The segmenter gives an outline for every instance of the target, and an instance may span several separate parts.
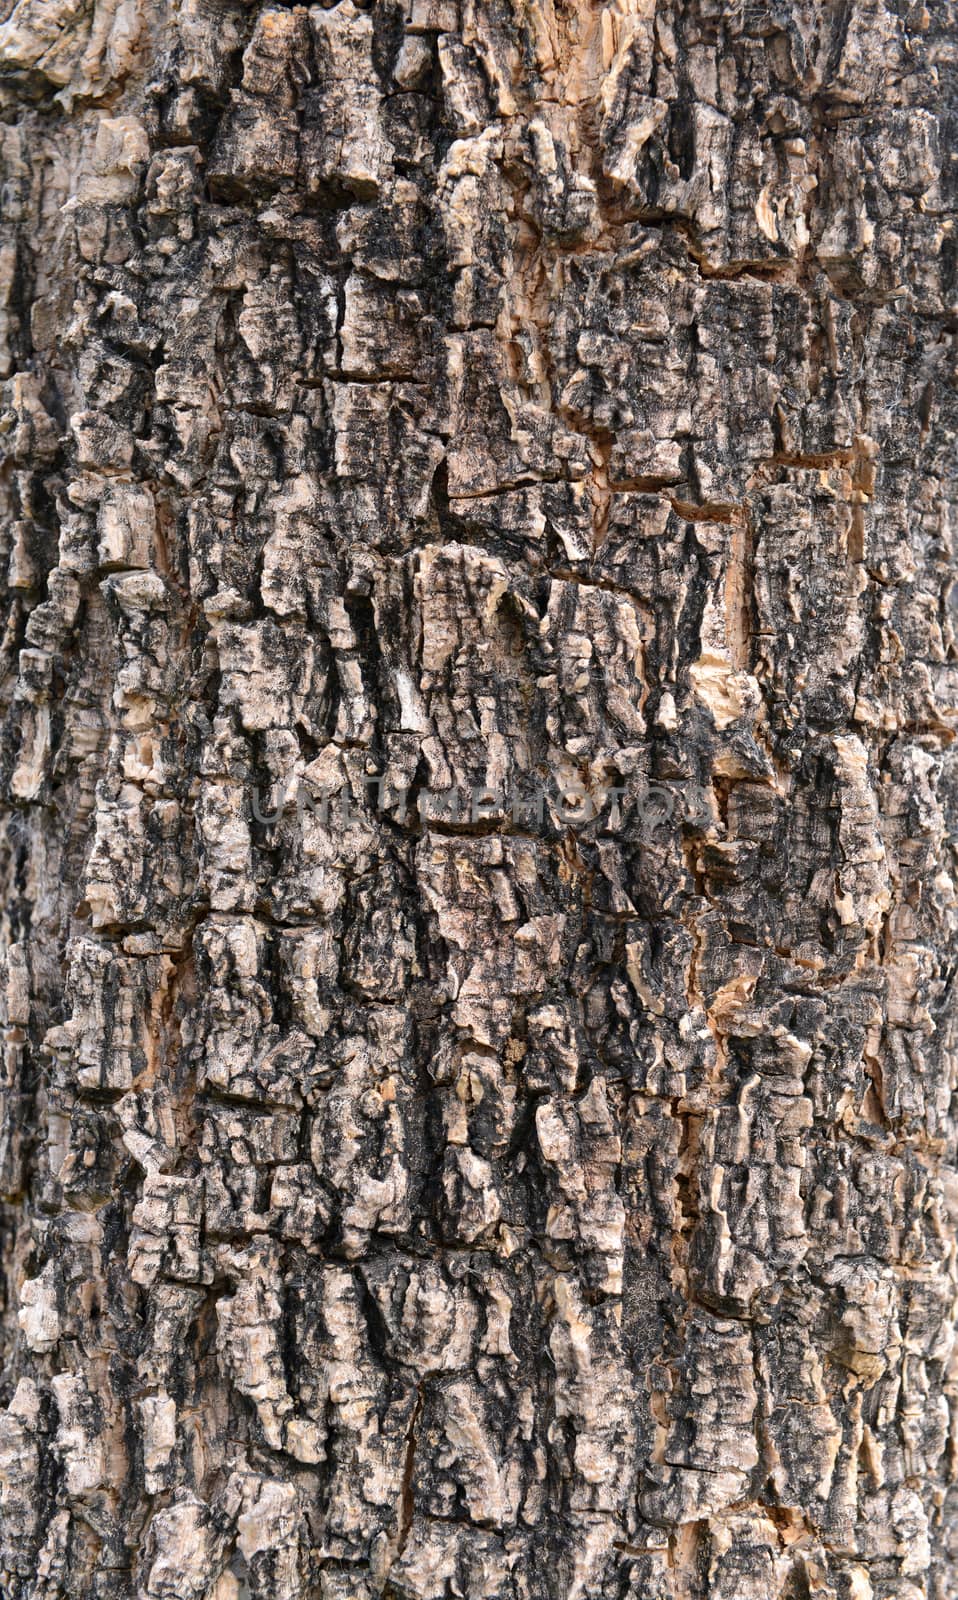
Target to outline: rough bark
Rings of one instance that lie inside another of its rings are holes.
[[[0,7],[2,131],[3,951],[0,1591],[6,1600],[373,1600],[947,1600],[958,1595],[956,1006],[958,653],[954,632],[956,12],[905,0],[386,0],[328,8],[206,0],[4,0]]]

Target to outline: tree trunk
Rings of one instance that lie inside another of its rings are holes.
[[[948,1600],[958,1595],[956,895],[958,668],[953,609],[956,17],[938,0],[377,0],[325,8],[225,0],[0,0],[3,198],[3,882],[1,1596],[47,1600]]]

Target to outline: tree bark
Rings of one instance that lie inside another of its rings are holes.
[[[954,628],[956,20],[952,5],[888,0],[342,0],[332,8],[213,0],[4,0],[0,7],[2,131],[2,889],[0,1593],[46,1600],[953,1600],[958,1595],[956,1010],[958,653]]]

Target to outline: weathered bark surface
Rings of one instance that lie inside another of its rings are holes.
[[[903,0],[376,0],[371,9],[192,0],[4,0],[0,7],[3,197],[3,954],[0,1593],[91,1600],[440,1600],[945,1600],[958,1595],[956,1240],[958,670],[953,601],[956,16],[951,5]],[[301,799],[348,794],[314,815]]]

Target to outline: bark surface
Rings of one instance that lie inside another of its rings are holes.
[[[209,0],[1,0],[2,772],[0,1593],[15,1600],[953,1600],[958,1594],[956,1438],[958,648],[955,633],[956,13],[945,0],[342,0],[332,8]]]

